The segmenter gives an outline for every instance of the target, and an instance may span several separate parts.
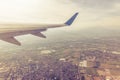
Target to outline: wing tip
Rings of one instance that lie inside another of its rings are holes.
[[[78,15],[79,13],[80,12],[76,12],[69,20],[65,22],[65,24],[70,26],[74,21]]]

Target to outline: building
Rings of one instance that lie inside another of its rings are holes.
[[[80,68],[81,67],[87,67],[87,61],[85,60],[81,61],[79,63]]]

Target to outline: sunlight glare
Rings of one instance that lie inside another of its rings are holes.
[[[0,21],[10,21],[18,19],[19,19],[23,18],[21,19],[28,17],[32,14],[32,15],[36,13],[34,12],[37,12],[39,8],[45,7],[44,8],[46,7],[44,5],[46,4],[42,4],[46,2],[46,0],[0,0]]]

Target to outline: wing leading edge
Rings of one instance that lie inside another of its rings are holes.
[[[3,29],[7,31],[1,32],[0,33],[0,39],[7,42],[20,46],[21,44],[17,39],[16,41],[15,36],[23,35],[28,34],[32,34],[32,35],[44,38],[46,38],[46,36],[40,32],[46,31],[48,28],[54,28],[66,26],[70,26],[73,22],[77,16],[78,14],[79,13],[75,13],[70,19],[63,24],[53,24],[39,25],[32,25],[18,24],[3,24],[6,26],[12,26],[10,27],[15,26],[13,27],[19,26],[23,26],[23,28],[19,27],[20,28],[14,28],[10,29],[12,28],[5,29],[7,28]],[[1,24],[0,26],[2,26]]]

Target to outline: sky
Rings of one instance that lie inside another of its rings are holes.
[[[120,0],[0,0],[0,21],[1,23],[6,22],[10,22],[31,23],[60,23],[64,22],[76,12],[79,12],[79,16],[78,17],[72,26],[72,29],[69,30],[79,30],[84,28],[95,27],[104,27],[115,28],[119,28],[120,26],[120,22],[119,24],[120,18]]]
[[[54,31],[46,31],[50,34],[51,33],[54,33],[59,30],[67,31],[71,32],[76,31],[78,31],[89,28],[96,27],[95,29],[98,27],[100,27],[112,29],[120,29],[119,26],[120,28],[120,0],[0,0],[0,23],[35,23],[39,24],[48,23],[63,23],[71,17],[74,13],[79,12],[79,14],[77,18],[73,24],[69,27],[62,28],[52,29]],[[17,38],[23,42],[28,40],[24,37],[20,38]],[[28,36],[31,37],[28,39],[32,39],[33,37]],[[0,43],[2,43],[1,41]]]

